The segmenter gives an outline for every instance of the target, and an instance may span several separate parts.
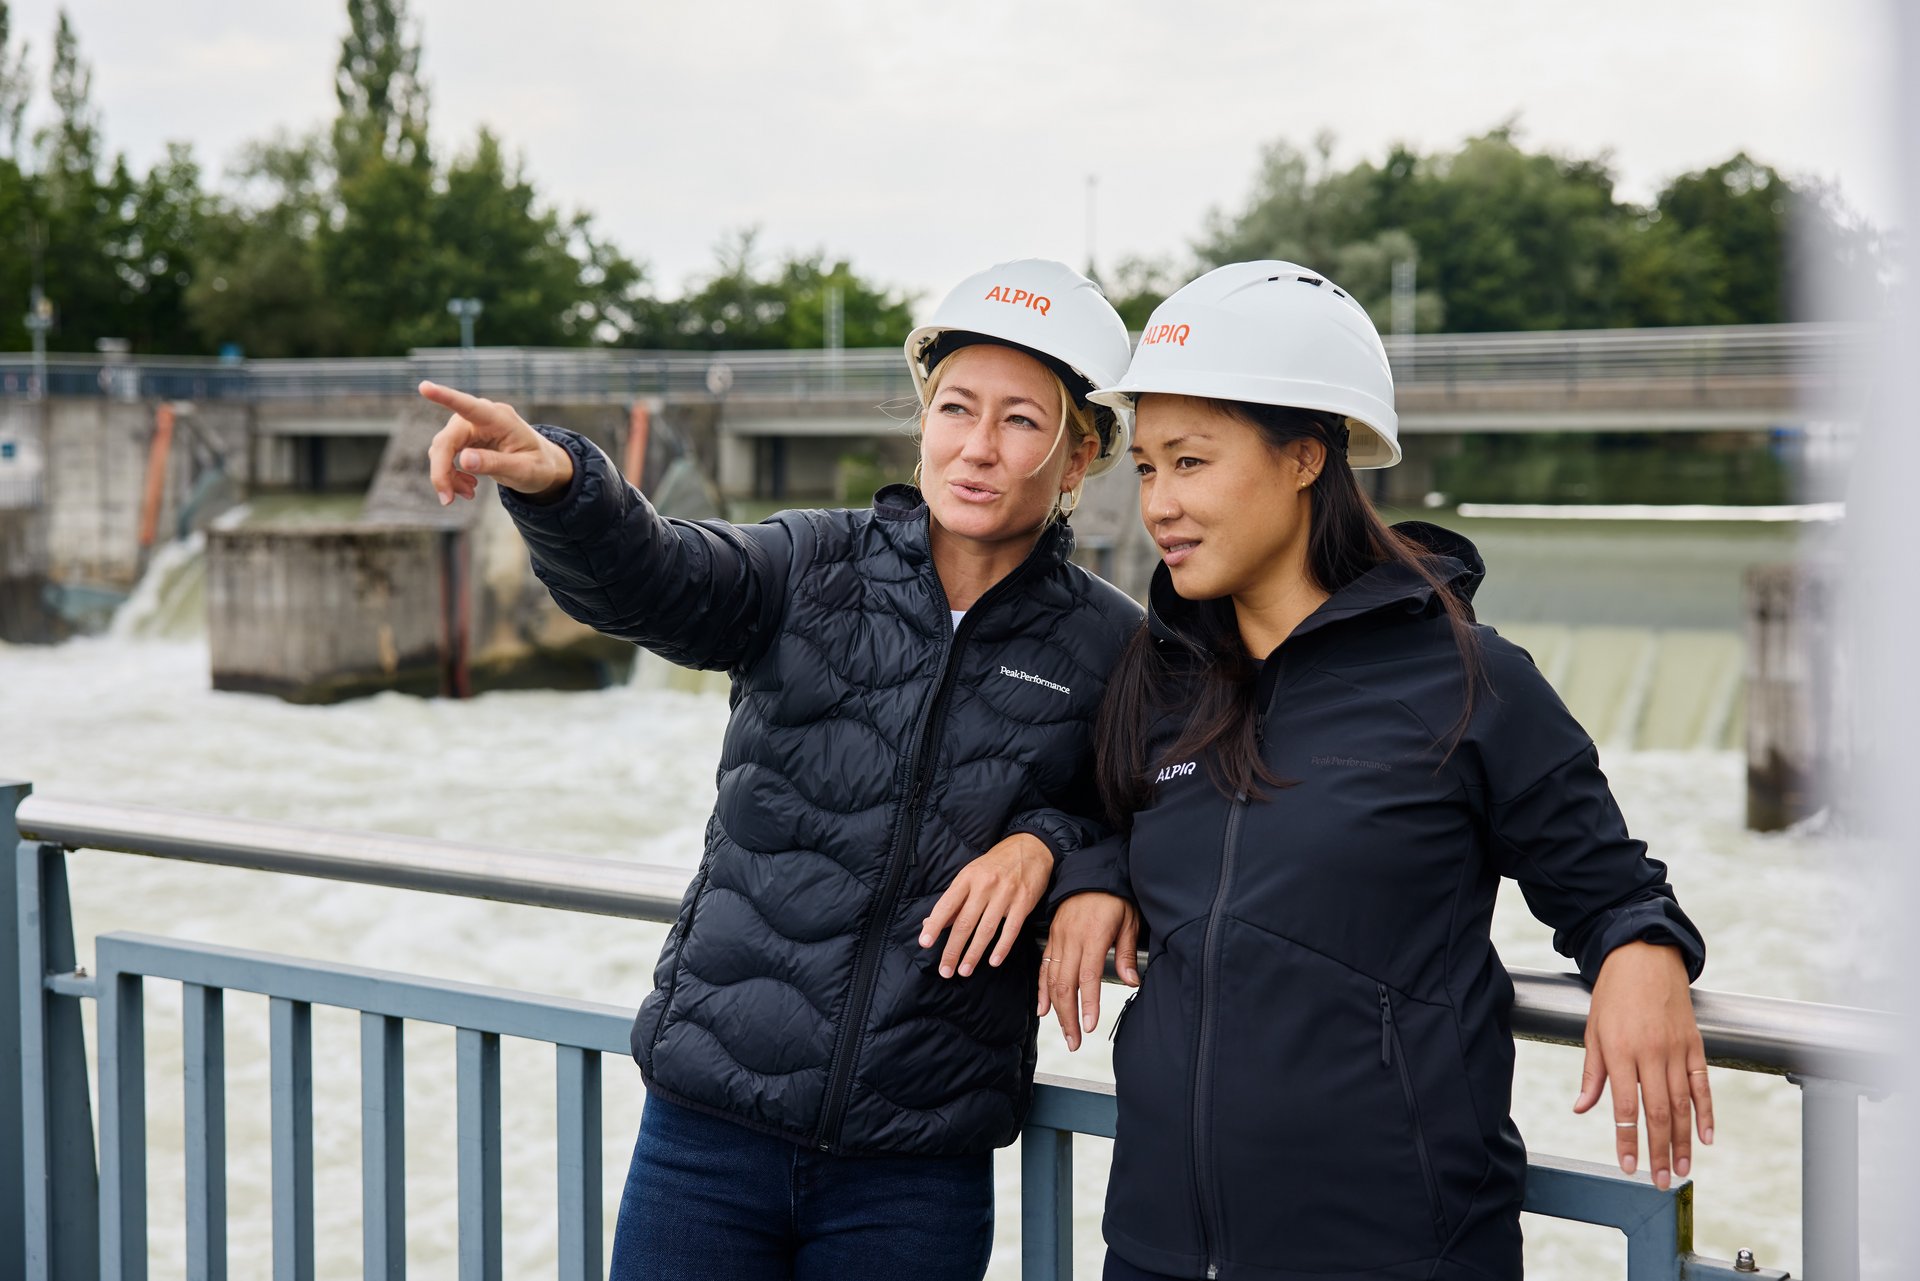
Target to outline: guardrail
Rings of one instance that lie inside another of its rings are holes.
[[[361,1011],[366,1276],[392,1276],[405,1238],[399,1084],[404,1022],[417,1019],[458,1028],[459,1254],[462,1281],[500,1275],[499,1038],[514,1035],[554,1044],[558,1058],[559,1226],[563,1277],[600,1276],[599,1053],[625,1053],[629,1012],[621,1008],[137,935],[106,935],[96,940],[95,977],[77,965],[66,888],[67,851],[95,849],[657,921],[673,920],[684,888],[685,871],[620,862],[107,804],[28,799],[28,785],[0,783],[0,849],[18,842],[15,875],[0,881],[0,927],[17,935],[0,953],[0,1019],[15,1013],[22,1033],[20,1062],[0,1061],[0,1101],[16,1090],[21,1109],[0,1108],[0,1273],[16,1270],[7,1240],[23,1242],[18,1266],[28,1278],[145,1277],[146,1241],[143,1031],[138,994],[148,978],[184,984],[189,1276],[225,1277],[222,992],[241,989],[270,997],[275,1278],[313,1275],[311,1006],[322,1003]],[[1896,1022],[1880,1012],[1702,991],[1694,1004],[1712,1064],[1788,1076],[1803,1088],[1803,1244],[1809,1274],[1824,1281],[1858,1277],[1858,1101],[1889,1090],[1896,1066]],[[1627,1238],[1630,1280],[1785,1276],[1692,1254],[1692,1181],[1659,1192],[1646,1177],[1535,1155],[1528,1170],[1527,1210],[1619,1228]],[[1042,1077],[1022,1144],[1023,1277],[1035,1281],[1070,1276],[1071,1134],[1113,1135],[1112,1086]],[[1577,1044],[1585,1022],[1587,991],[1568,976],[1516,969],[1513,1027],[1519,1037]],[[97,1174],[79,1003],[99,1002]]]
[[[225,361],[174,357],[118,357],[113,361],[54,355],[45,359],[45,394],[136,400],[221,400],[255,402],[360,396],[408,397],[422,378],[462,385],[483,394],[524,399],[749,398],[886,400],[914,395],[899,349],[714,352],[482,348],[424,350],[393,358]],[[1864,345],[1866,334],[1859,327],[1825,324],[1414,336],[1387,342],[1400,387],[1558,382],[1570,388],[1593,382],[1684,380],[1704,388],[1731,381],[1831,379]],[[32,357],[0,353],[0,398],[42,394]]]

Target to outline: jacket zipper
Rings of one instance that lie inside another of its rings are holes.
[[[1444,1220],[1438,1186],[1420,1119],[1408,1064],[1400,1043],[1389,992],[1384,984],[1377,984],[1381,1023],[1381,1054],[1383,1067],[1397,1065],[1405,1104],[1428,1197],[1431,1217],[1437,1240],[1444,1244]]]
[[[1199,1201],[1204,1253],[1207,1259],[1206,1278],[1217,1278],[1219,1268],[1214,1252],[1223,1237],[1218,1226],[1218,1209],[1211,1177],[1210,1124],[1211,1094],[1210,1049],[1215,1001],[1212,992],[1217,976],[1218,958],[1215,946],[1218,920],[1230,885],[1237,840],[1248,797],[1244,790],[1236,794],[1233,807],[1229,812],[1223,842],[1220,874],[1203,939],[1203,959],[1199,1037],[1196,1051],[1192,1108],[1192,1151],[1195,1187]]]
[[[1128,995],[1115,1019],[1110,1027],[1109,1038],[1110,1043],[1116,1041],[1121,1027],[1124,1023],[1131,1008],[1140,995],[1137,989]]]
[[[1039,551],[1038,543],[1025,562],[981,596],[963,618],[949,641],[941,677],[924,719],[921,735],[909,757],[907,806],[888,853],[880,892],[864,926],[858,950],[851,998],[837,1035],[821,1118],[815,1134],[815,1147],[830,1152],[838,1141],[851,1090],[852,1076],[882,952],[881,939],[893,915],[906,874],[915,861],[920,810],[931,779],[931,762],[937,755],[938,739],[950,699],[963,642],[985,606],[1024,577]],[[936,571],[931,574],[943,617],[951,614]]]
[[[703,855],[684,917],[675,923],[674,930],[679,936],[679,945],[670,974],[662,1012],[648,1047],[648,1069],[651,1070],[652,1057],[670,1021],[673,1000],[677,990],[677,980],[683,964],[683,954],[698,906],[709,876],[712,852],[709,848]]]

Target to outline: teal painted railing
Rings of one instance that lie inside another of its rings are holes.
[[[225,993],[267,996],[270,1022],[272,1259],[275,1281],[307,1281],[315,1274],[312,1009],[325,1005],[359,1012],[361,1035],[363,1273],[371,1279],[405,1275],[404,1046],[409,1022],[456,1028],[457,1252],[461,1281],[494,1281],[501,1276],[501,1038],[548,1043],[556,1056],[558,1274],[569,1281],[602,1277],[601,1054],[626,1055],[630,1013],[625,1008],[147,935],[119,933],[97,937],[92,974],[77,963],[65,871],[69,850],[101,849],[655,920],[672,919],[684,874],[636,865],[125,807],[27,801],[27,785],[0,783],[0,847],[17,849],[14,874],[0,879],[0,927],[13,933],[0,953],[0,1019],[20,1028],[20,1055],[0,1060],[0,1275],[39,1281],[143,1281],[149,1272],[143,988],[151,981],[182,985],[187,1275],[197,1281],[226,1279]],[[1858,1099],[1883,1086],[1893,1062],[1891,1019],[1873,1012],[1699,992],[1696,999],[1711,1061],[1725,1067],[1790,1074],[1804,1086],[1807,1271],[1820,1280],[1858,1276]],[[1678,1179],[1667,1191],[1604,1166],[1532,1156],[1524,1208],[1535,1213],[1617,1228],[1626,1238],[1629,1281],[1785,1276],[1692,1253],[1692,1182]],[[1035,1281],[1071,1276],[1072,1135],[1114,1135],[1112,1086],[1043,1075],[1021,1144],[1022,1277]],[[1575,1040],[1584,1019],[1584,991],[1562,977],[1516,972],[1515,1029],[1538,1040]],[[97,1001],[97,1133],[91,1113],[81,1016],[81,1001]]]

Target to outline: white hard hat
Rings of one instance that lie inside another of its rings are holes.
[[[917,393],[924,407],[929,374],[942,358],[964,345],[986,341],[1019,349],[1036,358],[1058,375],[1078,400],[1089,400],[1091,390],[1111,384],[1126,370],[1130,347],[1126,326],[1096,283],[1062,263],[1043,259],[1024,259],[995,265],[960,282],[941,303],[928,323],[913,329],[904,346]],[[1102,449],[1087,471],[1090,477],[1108,471],[1128,452],[1131,405],[1097,406],[1094,415]]]
[[[1092,395],[1095,402],[1130,407],[1141,393],[1168,393],[1321,411],[1343,419],[1350,433],[1348,460],[1353,468],[1383,468],[1401,461],[1391,368],[1375,325],[1357,301],[1322,275],[1292,263],[1272,260],[1231,264],[1213,270],[1179,289],[1154,311],[1124,377]]]

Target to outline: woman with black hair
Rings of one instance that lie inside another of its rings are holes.
[[[1224,266],[1179,290],[1153,315],[1125,379],[1095,399],[1133,408],[1142,518],[1164,554],[1151,586],[1148,617],[1110,678],[1096,739],[1101,792],[1123,834],[1064,860],[1040,992],[1073,1047],[1097,1022],[1100,963],[1116,941],[1122,977],[1138,986],[1114,1031],[1119,1123],[1105,1222],[1108,1278],[1518,1278],[1526,1150],[1510,1116],[1512,986],[1489,937],[1498,879],[1511,875],[1593,990],[1577,1112],[1593,1106],[1610,1080],[1620,1168],[1636,1168],[1642,1106],[1653,1182],[1689,1172],[1691,1122],[1712,1142],[1711,1094],[1688,986],[1704,964],[1704,944],[1641,843],[1629,837],[1588,739],[1523,651],[1474,620],[1470,601],[1483,567],[1468,541],[1428,525],[1384,526],[1358,488],[1353,469],[1399,461],[1390,368],[1367,314],[1330,280],[1289,263]],[[1151,963],[1143,981],[1132,960],[1143,935]]]

